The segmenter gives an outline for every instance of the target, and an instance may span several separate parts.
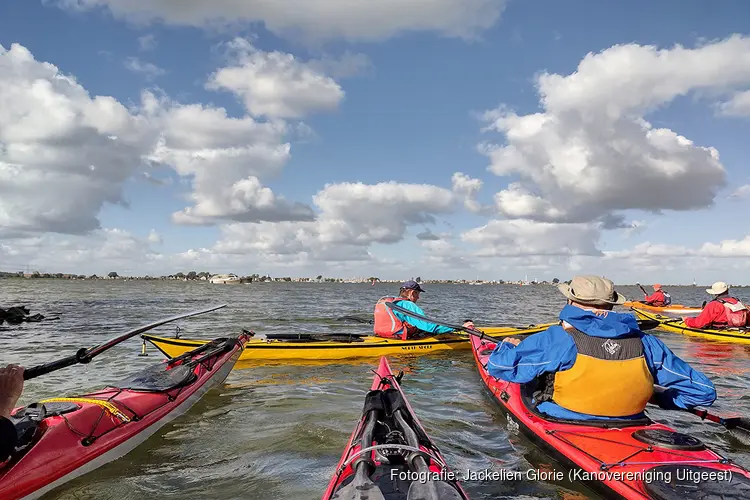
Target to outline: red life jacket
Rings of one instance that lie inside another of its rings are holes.
[[[391,309],[385,305],[388,302],[393,302],[399,300],[407,300],[399,297],[383,297],[376,303],[374,311],[374,335],[386,338],[395,338],[404,340],[418,332],[417,328],[403,321],[396,317]]]
[[[731,327],[743,327],[747,325],[748,319],[748,308],[740,301],[732,297],[728,297],[732,300],[721,299],[717,299],[724,307],[727,320],[727,325]]]

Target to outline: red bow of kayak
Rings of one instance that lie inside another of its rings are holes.
[[[68,397],[47,399],[13,411],[11,419],[19,431],[20,441],[15,453],[0,471],[0,499],[9,500],[37,498],[58,486],[126,454],[159,430],[163,426],[186,411],[209,390],[224,381],[236,363],[249,337],[244,333],[237,338],[218,339],[176,358],[149,367],[124,380],[92,393]]]

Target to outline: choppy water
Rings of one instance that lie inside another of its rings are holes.
[[[128,455],[50,493],[44,499],[238,499],[243,498],[314,499],[321,497],[360,414],[365,392],[369,390],[377,358],[318,366],[255,366],[234,370],[221,388],[210,392],[193,408]],[[0,280],[0,307],[25,304],[35,313],[60,316],[60,320],[0,329],[0,363],[19,362],[29,367],[95,345],[124,331],[158,319],[220,303],[230,304],[223,310],[178,322],[183,338],[210,338],[238,333],[244,328],[262,332],[326,330],[366,332],[369,326],[334,321],[340,315],[368,315],[379,296],[393,293],[395,286],[356,284],[296,284],[274,283],[228,286],[191,282]],[[392,369],[406,371],[402,386],[429,435],[433,437],[454,471],[540,468],[551,462],[526,440],[506,430],[507,420],[483,391],[470,350],[452,354],[390,357]],[[553,286],[430,285],[419,303],[429,315],[456,323],[470,317],[480,324],[553,322],[564,300]],[[747,376],[750,371],[750,347],[659,333],[671,350],[712,377],[720,393],[715,412],[750,414]],[[97,357],[91,364],[69,368],[27,382],[20,404],[28,404],[39,398],[80,393],[119,379],[142,366],[163,359],[152,346],[148,357],[139,357],[141,343],[138,336]],[[574,483],[507,482],[464,482],[471,499],[508,498],[574,498],[564,493],[586,498],[591,494]],[[750,464],[749,449],[721,427],[700,421],[696,416],[659,411],[650,414],[704,440],[748,468]],[[707,297],[701,288],[670,288],[675,303],[700,304]],[[154,330],[153,334],[172,335],[176,329],[173,323]],[[636,287],[621,289],[628,297],[643,297]],[[749,289],[738,289],[738,296],[750,300]]]

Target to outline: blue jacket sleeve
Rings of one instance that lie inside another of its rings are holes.
[[[526,383],[545,373],[568,369],[572,367],[577,355],[577,350],[573,339],[559,326],[554,326],[542,332],[529,336],[516,347],[507,342],[499,343],[489,358],[487,367],[490,375],[503,380],[518,383]]]
[[[421,330],[429,333],[440,334],[454,332],[453,328],[446,327],[432,323],[424,321],[394,310],[393,312],[396,317],[403,321],[405,321]],[[398,306],[423,316],[425,315],[422,309],[416,303],[406,300],[402,300],[397,303]]]
[[[658,386],[666,387],[667,391],[655,393],[654,397],[659,406],[666,409],[684,409],[699,406],[709,406],[715,401],[717,396],[714,384],[702,373],[694,369],[674,354],[662,341],[650,335],[646,335],[642,337],[647,362]]]

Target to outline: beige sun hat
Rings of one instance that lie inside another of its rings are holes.
[[[597,276],[577,276],[572,279],[570,286],[564,283],[557,286],[560,292],[569,299],[578,303],[590,305],[612,305],[621,304],[627,301],[626,297],[616,292],[612,281],[608,279]]]
[[[708,293],[714,295],[718,295],[728,291],[730,287],[724,282],[714,282],[711,288],[704,290]]]

